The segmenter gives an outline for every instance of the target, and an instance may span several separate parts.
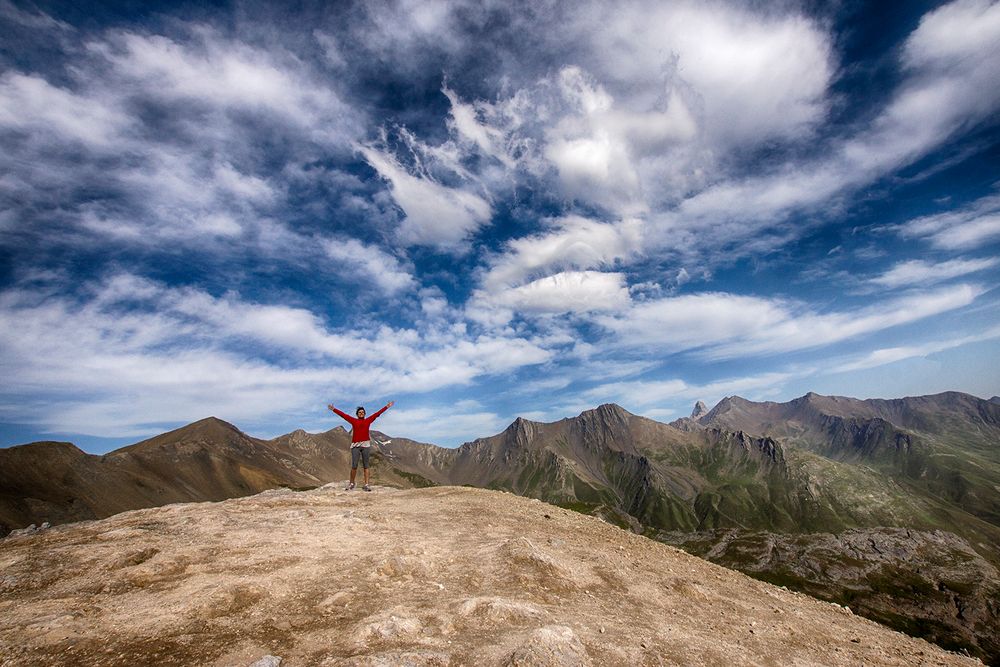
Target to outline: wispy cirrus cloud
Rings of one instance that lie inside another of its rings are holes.
[[[895,228],[902,237],[923,239],[936,247],[949,250],[961,250],[973,248],[995,241],[1000,235],[1000,195],[991,195],[981,198],[960,209],[938,214],[919,217]]]
[[[868,282],[891,288],[912,285],[924,285],[938,282],[986,270],[995,266],[1000,262],[999,258],[985,258],[983,259],[956,259],[935,263],[922,260],[910,260],[899,263],[889,270],[873,278]]]
[[[145,424],[183,421],[192,414],[216,413],[234,419],[258,419],[263,415],[308,412],[317,395],[334,392],[368,394],[373,386],[393,387],[396,392],[421,392],[468,383],[477,378],[547,361],[552,353],[528,341],[512,336],[467,335],[451,327],[418,331],[381,327],[372,335],[351,327],[346,334],[333,332],[317,314],[303,308],[246,301],[233,294],[218,297],[195,288],[177,288],[125,273],[93,286],[89,298],[79,301],[39,288],[5,291],[0,298],[0,367],[7,379],[1,395],[26,397],[43,390],[52,398],[42,414],[18,414],[18,419],[43,420],[56,429],[85,433],[112,432],[127,434]]]
[[[392,196],[405,215],[398,231],[398,236],[401,242],[408,245],[428,245],[443,250],[463,252],[467,247],[470,236],[489,222],[492,211],[490,203],[480,195],[464,189],[449,187],[438,182],[429,174],[413,175],[390,154],[371,147],[363,147],[359,150],[371,166],[389,183]]]
[[[842,363],[829,370],[832,373],[844,373],[857,370],[864,370],[908,359],[923,357],[973,343],[995,339],[1000,337],[1000,327],[993,328],[967,336],[962,336],[952,339],[931,341],[915,345],[889,347],[876,349],[856,359]]]
[[[907,295],[857,309],[823,313],[789,300],[716,293],[696,294],[664,298],[638,303],[621,316],[601,316],[596,321],[616,335],[621,344],[669,352],[696,350],[700,356],[715,359],[728,359],[751,355],[765,355],[830,345],[967,306],[984,291],[976,285],[959,284],[954,286]]]
[[[252,148],[256,136],[280,137],[306,155],[322,150],[347,151],[360,132],[362,115],[342,102],[338,91],[292,54],[276,54],[223,35],[206,25],[181,25],[174,37],[132,30],[114,30],[88,37],[75,54],[71,66],[51,77],[9,70],[0,77],[0,136],[10,148],[0,160],[12,177],[0,184],[0,194],[33,216],[59,202],[59,220],[82,232],[122,243],[194,242],[205,239],[256,235],[260,219],[273,213],[286,194],[286,179]]]

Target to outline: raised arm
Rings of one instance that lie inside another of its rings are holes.
[[[336,408],[331,404],[328,404],[328,409],[332,411],[346,420],[350,423],[352,423],[352,418],[348,415],[340,410]]]
[[[369,422],[373,421],[383,413],[387,410],[394,405],[394,401],[390,401],[388,404],[370,416],[368,419]]]

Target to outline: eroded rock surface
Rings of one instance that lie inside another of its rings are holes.
[[[763,665],[960,665],[977,663],[855,616],[840,607],[762,583],[584,515],[506,493],[455,487],[401,490],[379,487],[371,494],[342,491],[339,484],[305,492],[276,491],[215,503],[184,504],[127,512],[104,520],[65,525],[0,541],[0,663],[4,665],[249,665],[265,656],[281,656],[281,665]]]

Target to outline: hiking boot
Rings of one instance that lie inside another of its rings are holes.
[[[368,485],[367,484],[363,486],[363,490],[369,492],[373,491],[372,490],[372,488]]]
[[[345,487],[345,491],[349,491],[354,489],[355,488],[355,484],[352,482],[353,483],[349,483],[347,487]]]

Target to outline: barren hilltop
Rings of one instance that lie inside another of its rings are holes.
[[[250,665],[270,655],[280,657],[283,665],[970,665],[978,662],[854,616],[847,609],[763,583],[585,515],[504,492],[457,487],[400,490],[377,486],[375,493],[345,492],[338,483],[302,493],[281,489],[233,500],[171,505],[9,537],[0,543],[0,665]]]

